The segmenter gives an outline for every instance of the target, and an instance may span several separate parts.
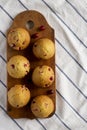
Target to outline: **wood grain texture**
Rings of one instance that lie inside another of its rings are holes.
[[[56,110],[56,89],[55,80],[53,83],[49,88],[44,88],[36,87],[32,82],[31,78],[32,72],[36,66],[43,65],[47,65],[53,68],[55,74],[55,54],[51,59],[47,60],[44,60],[38,59],[33,55],[32,51],[32,47],[35,41],[36,41],[41,38],[47,38],[51,39],[54,43],[55,45],[54,36],[54,30],[51,28],[42,14],[33,10],[29,11],[25,11],[19,14],[15,17],[13,22],[11,26],[8,30],[8,32],[13,28],[21,27],[25,29],[29,32],[31,36],[36,33],[38,33],[38,38],[31,38],[31,41],[28,47],[24,50],[18,51],[14,50],[10,47],[9,47],[7,43],[7,60],[9,60],[9,58],[15,55],[22,55],[26,57],[30,62],[30,65],[31,69],[29,74],[23,78],[21,79],[16,79],[9,76],[7,72],[7,91],[16,84],[24,84],[30,89],[31,95],[31,100],[36,96],[44,94],[48,95],[53,100]],[[30,109],[30,105],[31,101],[24,107],[22,108],[16,109],[18,108],[14,108],[8,103],[8,99],[7,102],[7,113],[13,118],[28,118],[32,119],[36,118],[32,113]],[[28,21],[32,21],[34,24],[33,28],[29,29],[26,28],[26,24]],[[41,31],[38,30],[38,26],[39,28],[42,24],[43,25],[45,26],[45,30]],[[50,117],[54,114],[55,110],[54,111],[49,117]],[[55,78],[56,80],[56,75]],[[52,91],[52,95],[51,93]]]

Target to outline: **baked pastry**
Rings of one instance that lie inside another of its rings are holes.
[[[32,74],[32,80],[35,85],[40,87],[44,87],[44,88],[48,87],[53,83],[54,79],[54,73],[53,69],[49,66],[45,65],[41,66],[37,66],[34,70]]]
[[[54,44],[53,41],[49,40],[51,39],[45,38],[43,38],[38,40],[34,43],[33,48],[33,52],[34,54],[37,58],[46,59],[44,60],[49,59],[52,57],[53,57],[55,50]]]
[[[14,78],[22,78],[26,75],[27,75],[30,69],[30,64],[28,60],[28,59],[23,56],[19,55],[18,55],[11,57],[8,62],[7,65],[7,70],[10,76]]]
[[[10,47],[11,47],[16,50],[23,50],[24,49],[29,45],[30,41],[30,35],[25,29],[21,28],[15,28],[11,30],[10,30],[7,36],[7,41]]]
[[[42,118],[48,117],[51,113],[52,115],[52,113],[54,110],[54,104],[52,100],[52,99],[45,95],[41,95],[36,97],[32,100],[31,105],[31,110],[33,114],[37,117]]]
[[[9,90],[8,93],[8,101],[10,105],[16,108],[19,108],[24,106],[29,102],[30,98],[30,92],[28,88],[26,87],[24,86],[26,85],[22,85],[18,84],[20,85],[16,85]]]

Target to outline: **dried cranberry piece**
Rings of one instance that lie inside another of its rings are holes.
[[[51,82],[53,79],[52,75],[50,78]]]
[[[26,72],[27,73],[28,73],[27,69]]]
[[[14,70],[15,66],[13,63],[11,66]]]
[[[41,31],[45,30],[45,26],[41,25],[39,28],[40,32]]]
[[[53,94],[54,92],[52,89],[50,90],[49,91],[48,89],[47,94]]]
[[[48,84],[45,84],[45,87],[48,87]]]
[[[52,69],[48,68],[49,71]]]
[[[35,39],[39,37],[38,34],[39,33],[36,33],[32,35],[31,38]]]
[[[24,67],[27,67],[27,64],[24,64]]]

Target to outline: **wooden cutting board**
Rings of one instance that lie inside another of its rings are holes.
[[[10,28],[9,28],[7,33],[13,28],[21,27],[25,29],[30,33],[31,37],[31,41],[28,47],[24,50],[17,51],[12,49],[7,43],[7,60],[9,60],[9,58],[15,55],[22,55],[26,57],[30,62],[31,69],[29,74],[23,78],[21,79],[17,79],[13,78],[7,74],[7,91],[16,84],[24,84],[30,89],[31,95],[31,99],[30,101],[25,107],[21,108],[13,108],[8,102],[8,98],[7,101],[7,113],[13,118],[28,118],[32,119],[36,118],[32,113],[30,109],[30,104],[33,97],[44,94],[47,95],[53,100],[55,108],[56,110],[56,89],[55,80],[53,83],[49,88],[44,88],[36,87],[32,82],[31,78],[32,72],[36,66],[41,65],[47,65],[53,68],[55,74],[55,54],[51,59],[47,60],[43,60],[35,58],[35,57],[32,52],[32,47],[35,41],[36,41],[41,38],[47,38],[51,39],[54,43],[55,45],[54,38],[54,30],[51,28],[42,14],[36,11],[32,10],[30,11],[25,11],[19,14],[15,17],[13,22]],[[39,30],[40,25],[41,26],[44,25],[45,30]],[[49,117],[50,117],[54,114],[55,110],[54,111]],[[35,37],[35,34],[39,36],[37,37]],[[56,77],[55,78],[56,80]]]

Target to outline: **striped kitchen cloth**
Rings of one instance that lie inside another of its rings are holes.
[[[80,1],[74,0],[40,0],[7,0],[9,1],[4,0],[0,0],[0,130],[87,130],[87,1],[85,0],[78,0]],[[6,34],[7,30],[11,25],[15,16],[19,13],[26,10],[35,10],[40,12],[44,15],[48,22],[51,27],[54,28],[55,32],[56,55],[56,61],[55,65],[56,69],[56,111],[54,115],[50,118],[48,119],[35,119],[33,120],[27,119],[21,118],[23,119],[13,119],[9,117],[6,111],[6,86],[7,88],[6,79],[6,61],[7,63],[6,54]]]

